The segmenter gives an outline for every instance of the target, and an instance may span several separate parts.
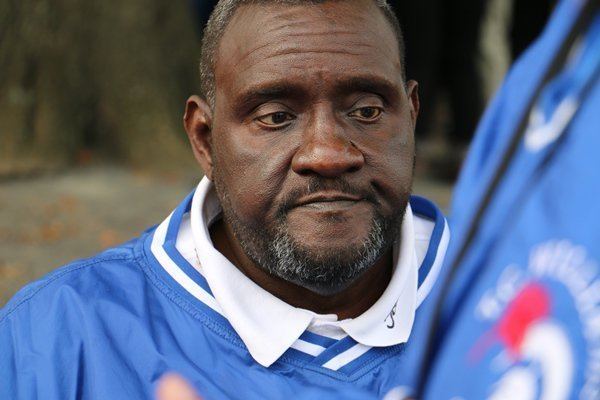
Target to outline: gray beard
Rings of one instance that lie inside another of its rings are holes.
[[[237,216],[232,208],[226,192],[215,182],[222,207],[225,221],[231,228],[245,254],[258,266],[271,275],[305,288],[320,295],[329,296],[340,292],[347,288],[372,266],[390,249],[399,238],[401,222],[408,200],[389,219],[376,212],[372,218],[370,232],[361,245],[348,246],[342,249],[334,249],[330,252],[316,252],[304,247],[293,239],[288,230],[286,213],[279,213],[276,219],[275,227],[253,226],[246,224]]]
[[[322,295],[330,295],[338,293],[348,287],[373,265],[378,261],[391,246],[384,234],[384,221],[374,218],[369,235],[361,245],[348,247],[342,250],[333,251],[325,255],[316,255],[293,241],[288,232],[284,229],[279,230],[268,247],[268,261],[264,263],[264,267],[273,275],[294,283]]]

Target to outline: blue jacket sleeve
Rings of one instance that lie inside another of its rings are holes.
[[[80,380],[83,376],[79,362],[83,353],[81,334],[82,316],[76,300],[68,287],[52,292],[36,293],[42,283],[38,282],[23,289],[0,313],[0,399],[17,399],[21,400],[36,399],[73,399],[82,397],[79,391],[82,386]]]
[[[14,332],[11,322],[7,317],[0,325],[0,398],[13,399],[19,398],[18,381],[19,377],[18,372],[20,368],[15,349],[17,349]]]

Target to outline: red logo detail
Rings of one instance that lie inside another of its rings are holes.
[[[536,322],[546,318],[550,312],[550,297],[547,291],[542,285],[534,283],[527,286],[518,294],[508,306],[504,314],[498,323],[495,328],[497,335],[513,356],[519,356],[521,344],[526,333],[530,326]]]
[[[531,283],[523,288],[513,300],[508,305],[504,313],[492,330],[485,333],[475,344],[469,353],[468,358],[471,362],[478,362],[489,348],[493,344],[499,341],[507,348],[511,356],[517,359],[519,358],[521,345],[529,327],[535,323],[546,318],[550,314],[551,300],[547,290],[541,285],[537,283]]]

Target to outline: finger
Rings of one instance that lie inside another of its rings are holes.
[[[174,374],[167,374],[161,378],[158,384],[156,392],[157,396],[157,400],[201,400],[201,398],[197,395],[195,391],[188,382],[178,375]]]

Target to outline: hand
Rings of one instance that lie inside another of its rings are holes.
[[[170,373],[161,377],[156,390],[156,400],[203,400],[197,394],[190,384],[178,375]]]

